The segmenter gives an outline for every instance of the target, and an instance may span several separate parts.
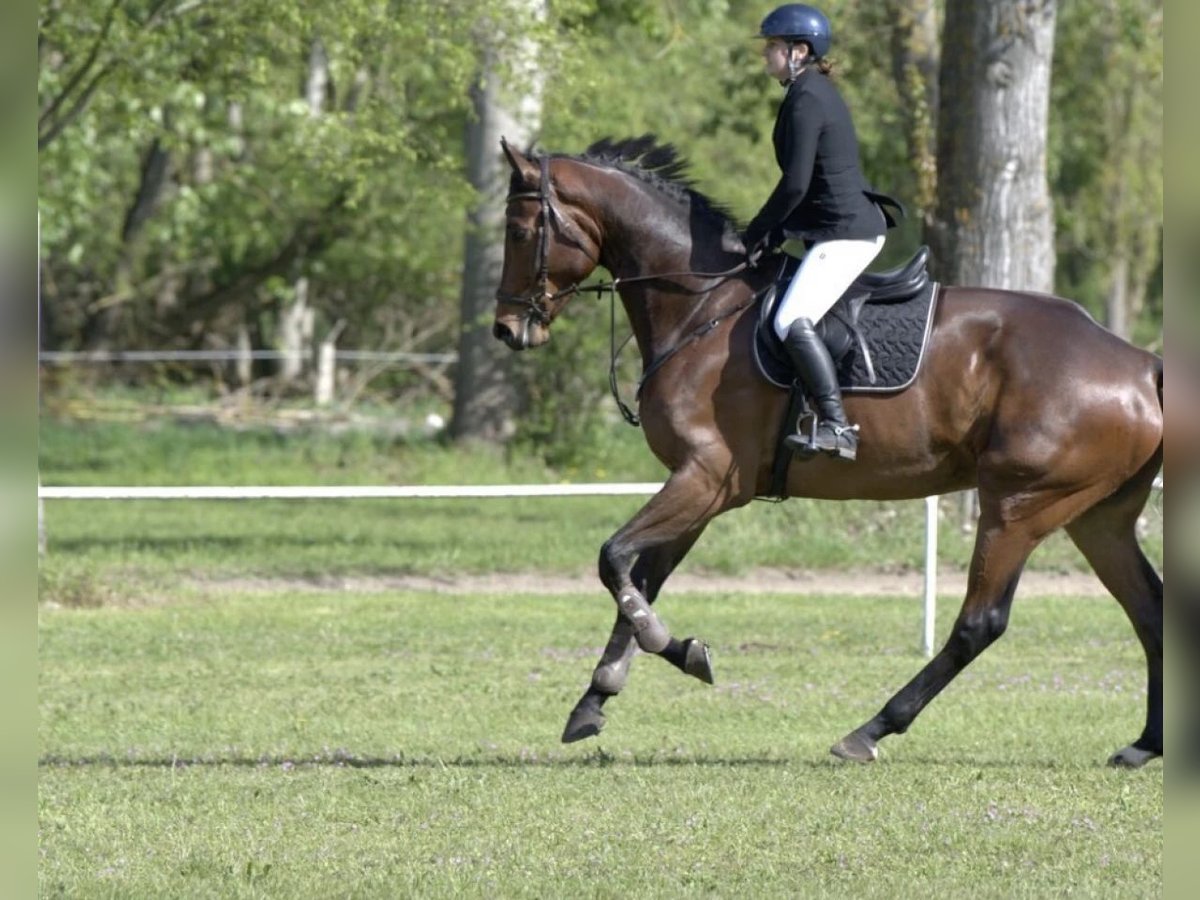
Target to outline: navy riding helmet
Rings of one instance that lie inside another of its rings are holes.
[[[828,19],[819,9],[803,4],[786,4],[777,8],[766,16],[761,23],[759,36],[765,38],[782,38],[789,41],[803,41],[809,44],[815,57],[819,59],[828,52],[831,42],[831,27]]]

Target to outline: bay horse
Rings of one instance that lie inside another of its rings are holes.
[[[1138,767],[1163,753],[1162,580],[1136,543],[1135,526],[1163,460],[1162,359],[1113,336],[1076,304],[1054,296],[1009,290],[942,286],[926,352],[913,384],[893,394],[846,395],[846,413],[862,429],[857,461],[824,457],[790,462],[785,495],[830,499],[900,500],[978,488],[979,516],[965,599],[947,639],[936,655],[871,718],[832,746],[835,756],[866,763],[877,758],[880,739],[905,732],[924,707],[1006,629],[1015,589],[1029,553],[1049,534],[1062,527],[1125,611],[1146,654],[1147,716],[1141,736],[1109,758],[1112,765]],[[674,638],[651,607],[667,578],[715,516],[767,494],[787,392],[761,377],[752,358],[755,295],[774,278],[764,267],[738,267],[745,255],[730,215],[694,188],[676,151],[647,137],[623,141],[601,140],[580,156],[526,154],[501,142],[512,171],[506,205],[506,238],[492,334],[516,351],[548,342],[551,324],[598,265],[612,273],[644,364],[637,408],[649,448],[671,473],[662,488],[601,547],[598,576],[617,604],[616,622],[587,689],[568,717],[563,742],[595,736],[605,724],[603,705],[624,687],[636,648],[662,657],[690,675],[712,683],[708,649],[700,640]]]

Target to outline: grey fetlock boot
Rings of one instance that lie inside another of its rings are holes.
[[[814,429],[809,433],[797,433],[786,437],[785,444],[794,452],[805,456],[825,452],[843,459],[852,460],[856,458],[858,439],[858,426],[849,424],[844,412],[835,366],[824,343],[815,331],[812,321],[802,317],[792,323],[783,342],[801,384],[814,403],[818,418]]]

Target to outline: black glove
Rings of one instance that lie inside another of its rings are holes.
[[[742,242],[745,249],[747,266],[751,268],[755,267],[765,251],[767,250],[767,236],[753,237],[749,231],[742,234]]]

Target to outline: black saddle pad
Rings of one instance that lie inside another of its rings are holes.
[[[857,325],[865,340],[870,356],[871,368],[859,340],[852,341],[850,347],[836,363],[841,387],[844,393],[890,392],[905,389],[915,378],[920,366],[931,329],[938,292],[938,283],[929,281],[910,299],[877,303],[867,302],[862,308]],[[753,352],[758,369],[767,380],[782,388],[789,388],[795,378],[787,354],[772,325],[773,309],[760,308],[760,326],[754,333]],[[783,292],[767,289],[759,299],[760,305],[774,306]],[[872,367],[875,381],[870,378]]]

